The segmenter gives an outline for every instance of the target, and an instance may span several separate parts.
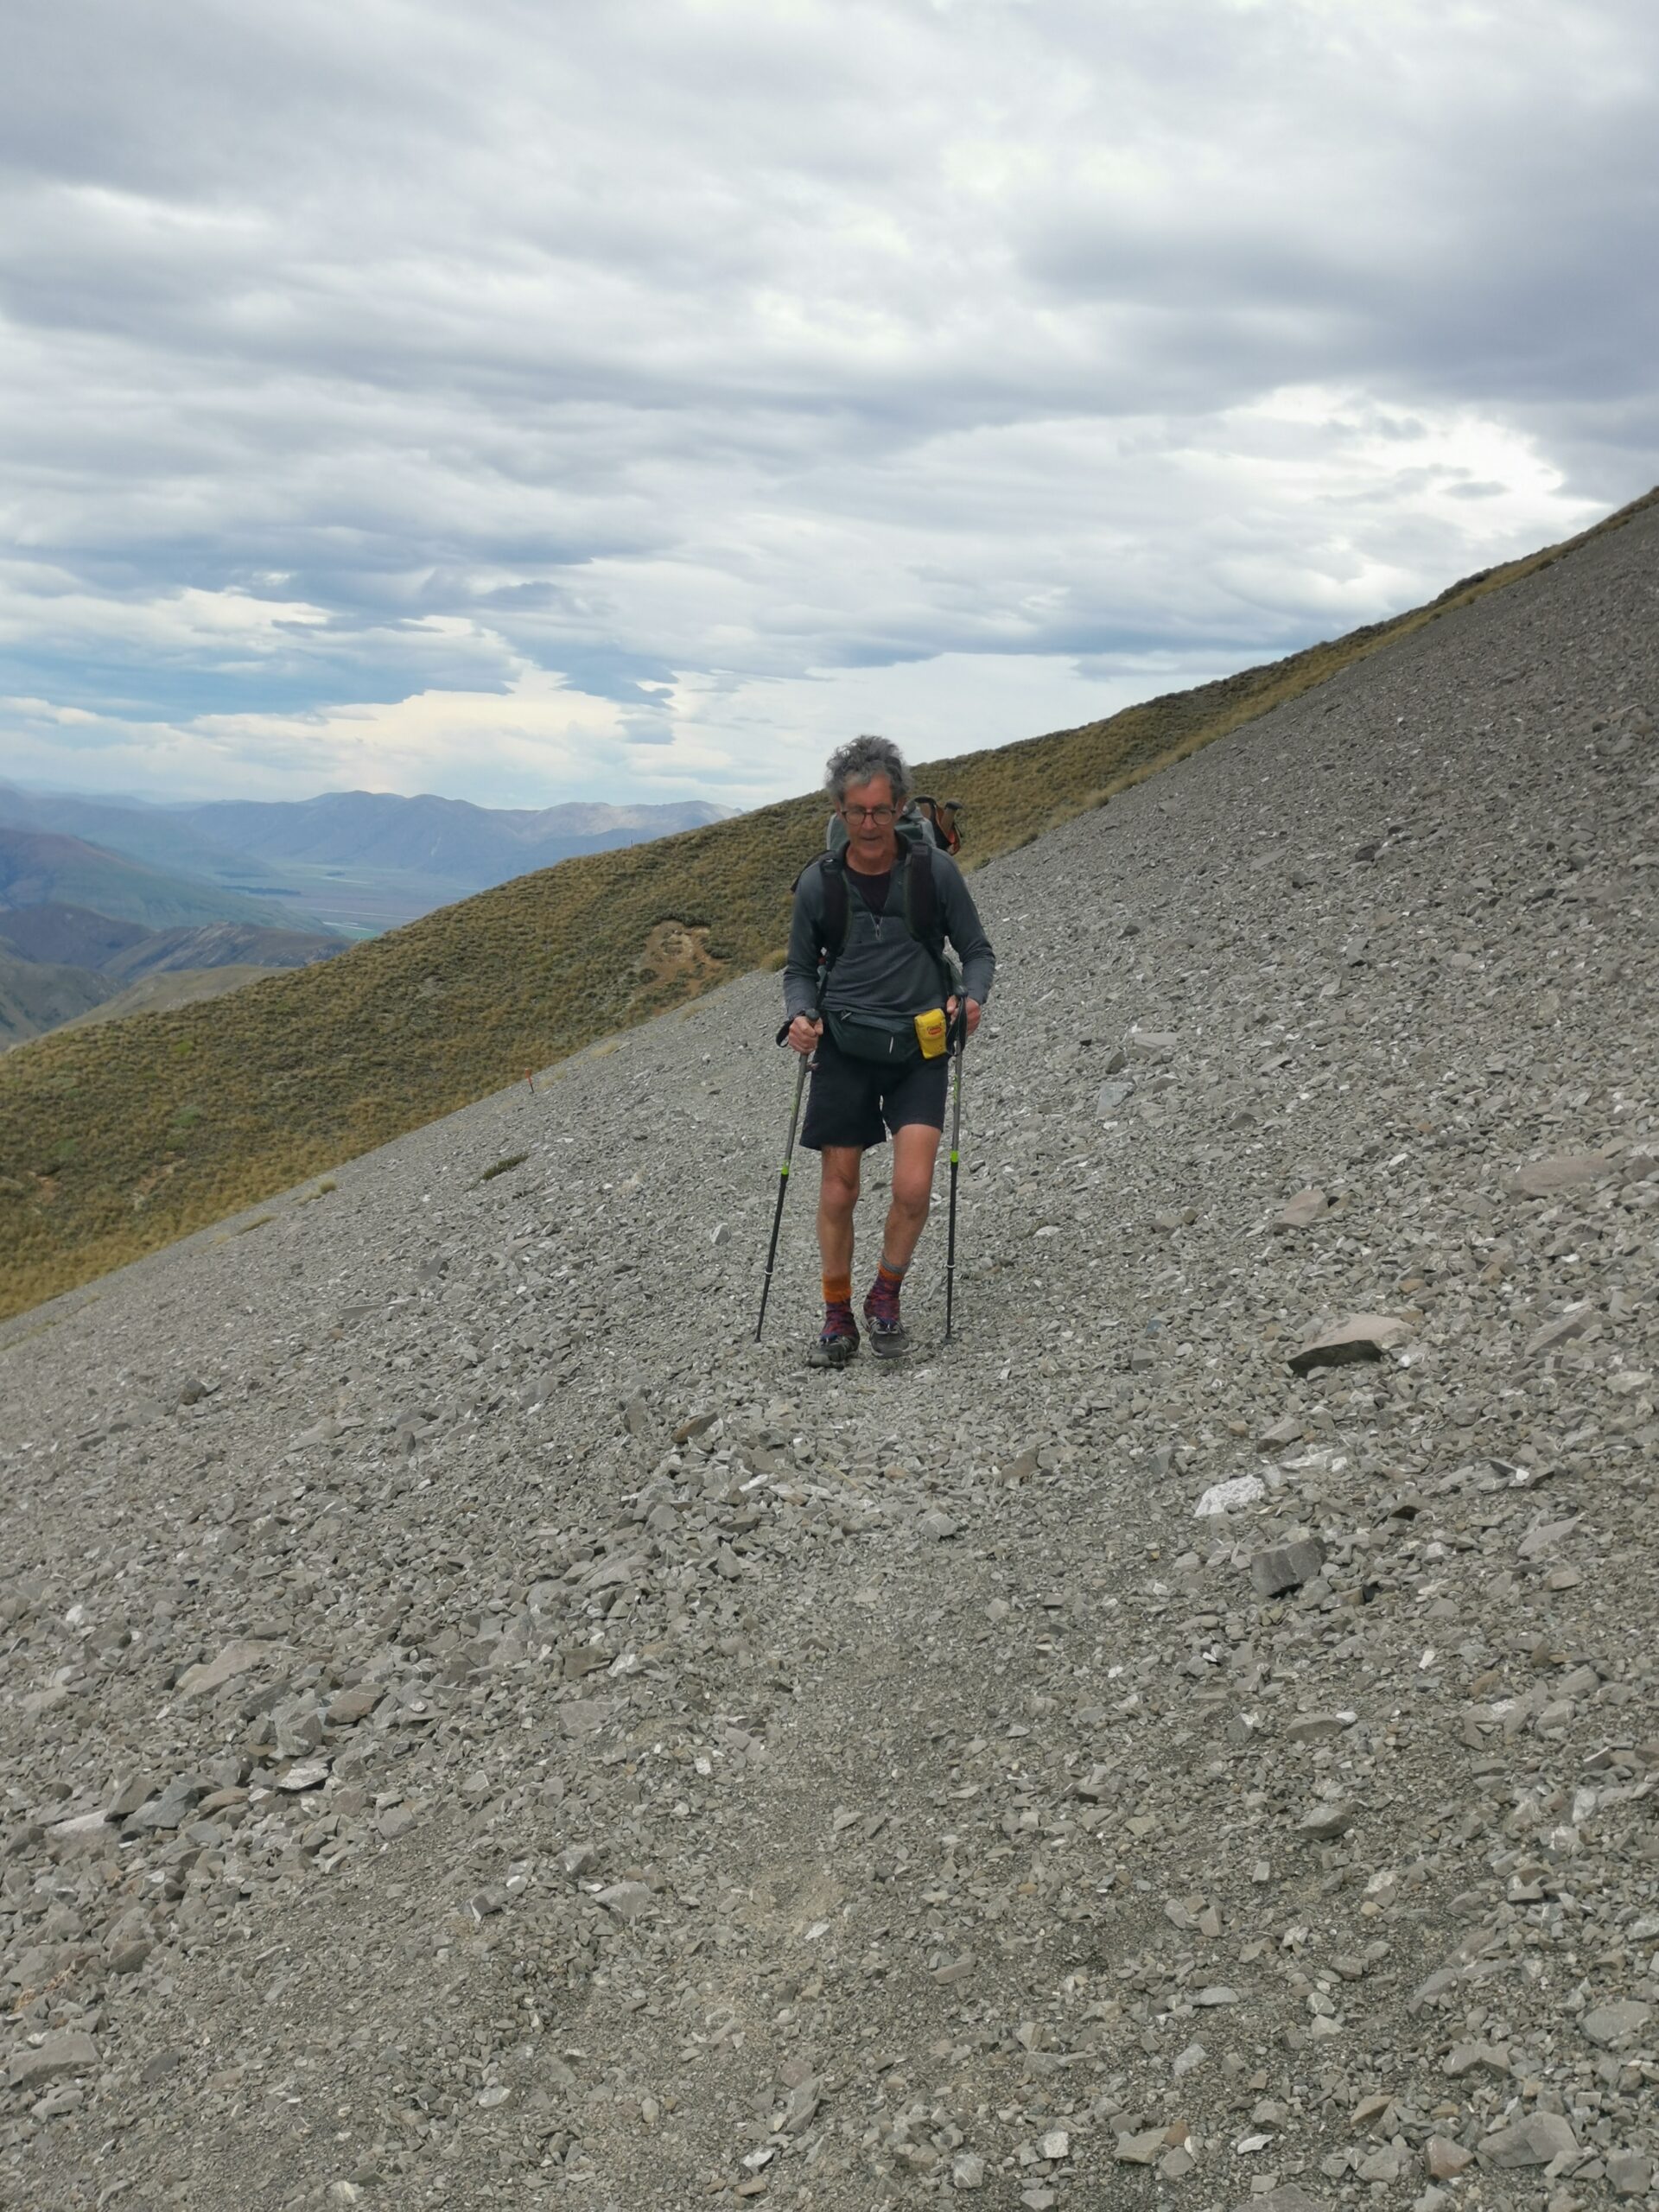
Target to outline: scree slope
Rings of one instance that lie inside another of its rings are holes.
[[[1658,514],[1650,512],[1403,642],[976,877],[1003,966],[990,1021],[968,1056],[958,1338],[939,1351],[943,1236],[929,1232],[906,1299],[922,1350],[908,1371],[806,1376],[798,1352],[817,1317],[810,1172],[791,1202],[768,1342],[747,1342],[788,1096],[773,977],[752,976],[373,1154],[12,1324],[0,1348],[2,2199],[41,2212],[334,2207],[899,2207],[957,2192],[994,2206],[1584,2207],[1652,2202],[1659,2013],[1659,1139],[1652,1076],[1659,980]],[[861,1268],[872,1264],[880,1161],[872,1161]]]

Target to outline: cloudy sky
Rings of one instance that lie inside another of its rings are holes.
[[[1659,9],[1647,0],[65,0],[11,14],[0,94],[0,772],[63,786],[175,795],[301,797],[327,787],[429,790],[495,804],[699,796],[741,805],[810,785],[829,744],[865,728],[893,734],[917,757],[1065,726],[1414,604],[1471,569],[1567,534],[1659,480]]]

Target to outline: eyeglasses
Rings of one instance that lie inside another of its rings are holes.
[[[843,804],[841,810],[845,819],[851,822],[885,826],[890,824],[895,818],[896,809],[891,804],[871,807],[851,806]]]

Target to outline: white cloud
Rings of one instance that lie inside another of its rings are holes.
[[[582,798],[625,788],[645,800],[704,796],[734,808],[756,804],[817,785],[826,754],[854,730],[882,729],[917,762],[1086,721],[1151,694],[1205,680],[1230,665],[1155,656],[1084,669],[1074,658],[955,652],[893,666],[811,670],[795,677],[736,677],[700,670],[656,687],[648,718],[634,717],[611,701],[571,690],[556,677],[526,670],[503,692],[433,691],[314,713],[206,715],[188,723],[130,722],[17,696],[0,702],[14,733],[9,770],[29,781],[91,790],[163,789],[186,796],[288,797],[294,789],[419,790],[504,805],[534,804],[550,787]]]
[[[331,618],[326,609],[300,602],[278,601],[236,589],[204,590],[188,586],[143,599],[99,594],[79,586],[65,575],[0,562],[0,645],[15,645],[34,635],[44,615],[57,639],[67,644],[132,646],[162,657],[187,653],[205,660],[231,657],[267,657],[293,644],[289,632],[325,626]]]
[[[707,786],[728,804],[753,804],[817,785],[829,753],[853,733],[873,730],[893,738],[912,761],[919,763],[1092,720],[1144,697],[1205,680],[1224,667],[1148,656],[1124,665],[1084,670],[1074,658],[960,652],[892,666],[812,671],[798,677],[723,681],[703,671],[676,685],[672,700],[673,743],[665,749],[664,774],[652,778],[645,763],[636,772],[666,797],[705,786],[685,774],[689,766],[701,765]]]
[[[554,674],[526,669],[500,691],[440,690],[312,712],[205,715],[183,723],[75,715],[73,736],[63,729],[64,712],[37,700],[0,700],[0,714],[10,709],[16,736],[13,772],[30,780],[86,788],[166,790],[187,796],[289,797],[296,790],[429,791],[505,804],[521,804],[550,784],[564,788],[613,787],[627,775],[628,747],[620,712],[613,702],[572,691]]]
[[[429,0],[351,10],[302,0],[276,14],[201,0],[188,41],[162,48],[119,0],[92,0],[21,24],[0,96],[10,165],[0,184],[0,518],[14,556],[0,571],[0,683],[49,709],[0,723],[8,752],[74,743],[65,769],[299,792],[321,782],[423,779],[464,796],[627,795],[706,778],[710,795],[768,796],[850,726],[1020,736],[1387,613],[1473,568],[1566,532],[1659,476],[1659,305],[1639,281],[1659,209],[1659,18],[1643,0],[622,0],[551,16],[499,0],[457,14]]]

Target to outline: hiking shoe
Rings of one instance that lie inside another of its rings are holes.
[[[857,1354],[861,1338],[849,1305],[827,1308],[823,1329],[808,1352],[807,1363],[810,1367],[836,1369],[846,1366]]]
[[[898,1360],[906,1356],[911,1348],[908,1331],[896,1312],[890,1319],[877,1319],[866,1316],[871,1351],[878,1359]]]
[[[897,1359],[905,1356],[910,1349],[910,1337],[900,1316],[897,1295],[886,1292],[878,1285],[864,1300],[863,1312],[872,1352],[880,1359]]]

